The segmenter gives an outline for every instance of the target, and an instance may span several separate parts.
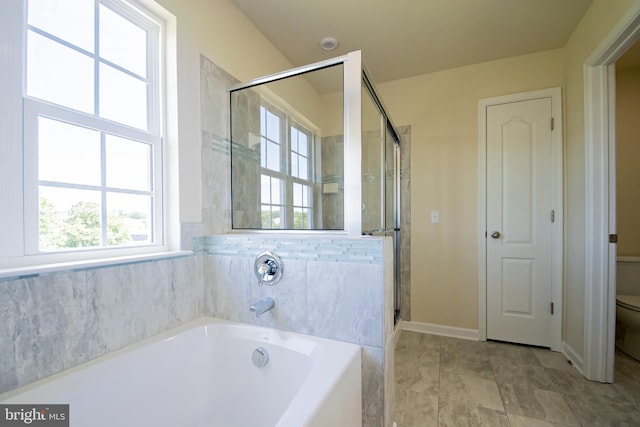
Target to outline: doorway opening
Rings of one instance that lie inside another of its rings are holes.
[[[604,382],[613,382],[615,349],[616,285],[616,245],[614,236],[616,235],[615,134],[615,63],[640,37],[640,10],[634,7],[619,23],[585,63],[584,79],[585,89],[585,151],[586,155],[585,172],[585,271],[584,347],[583,372],[588,379]]]

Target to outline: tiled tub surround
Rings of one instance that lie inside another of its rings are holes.
[[[374,237],[329,237],[325,235],[307,235],[295,238],[290,235],[231,234],[205,237],[201,242],[204,253],[205,299],[206,315],[360,344],[362,349],[363,399],[363,426],[390,426],[393,409],[393,308],[391,295],[393,286],[392,243],[390,238]],[[259,287],[253,268],[256,255],[264,250],[271,250],[283,258],[284,276],[276,285]],[[275,307],[257,319],[249,310],[249,305],[266,296],[275,299]]]
[[[155,335],[202,316],[211,316],[356,343],[362,347],[363,399],[363,426],[390,426],[393,408],[393,335],[391,239],[378,237],[330,238],[320,235],[300,237],[229,234],[195,239],[196,255],[166,260],[144,262],[0,281],[0,393],[30,383]],[[259,252],[266,249],[273,250],[283,258],[285,273],[278,285],[259,288],[253,270],[253,260]],[[256,320],[248,309],[250,304],[267,295],[273,296],[276,307]]]
[[[203,277],[202,255],[162,260],[136,263],[117,266],[66,272],[10,280],[0,281],[0,393],[27,384],[142,340],[202,316]]]

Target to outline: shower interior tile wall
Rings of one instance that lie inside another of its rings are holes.
[[[402,126],[397,129],[400,137],[400,247],[400,294],[399,296],[401,304],[400,311],[400,319],[407,321],[411,321],[411,296],[410,292],[411,286],[411,270],[410,266],[411,254],[411,181],[410,177],[411,173],[411,126]]]
[[[335,135],[321,137],[321,152],[322,164],[321,168],[322,178],[322,184],[328,184],[333,183],[338,185],[338,193],[322,193],[322,221],[324,227],[328,229],[344,229],[344,192],[340,188],[344,188],[344,150],[343,135]]]
[[[229,128],[230,113],[228,88],[240,82],[218,67],[202,55],[200,59],[201,71],[200,75],[202,136],[201,147],[202,199],[202,218],[206,235],[229,232],[231,228],[231,199],[230,195],[231,179]]]

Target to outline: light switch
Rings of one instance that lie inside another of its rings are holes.
[[[437,210],[432,210],[431,213],[431,223],[435,224],[440,222],[439,215],[439,211]]]

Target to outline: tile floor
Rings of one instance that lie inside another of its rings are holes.
[[[510,426],[514,427],[571,426],[640,426],[640,363],[621,354],[616,354],[615,384],[603,384],[586,380],[560,353],[532,347],[492,342],[477,342],[411,332],[402,331],[396,348],[395,359],[395,417],[398,427],[453,426]]]

